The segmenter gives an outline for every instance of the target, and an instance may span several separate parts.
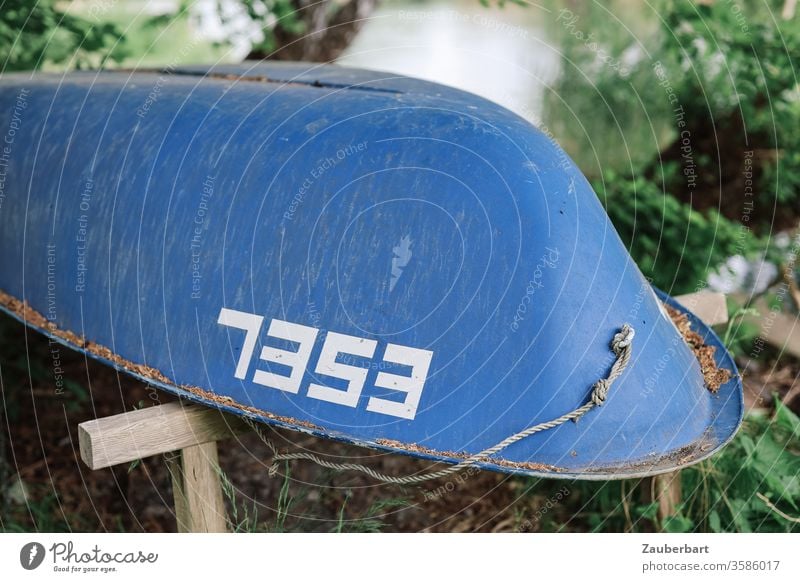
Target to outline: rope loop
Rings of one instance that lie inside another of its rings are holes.
[[[602,406],[607,399],[610,385],[607,379],[600,379],[594,386],[591,396],[591,402],[596,406]]]
[[[624,323],[620,331],[615,334],[611,344],[612,349],[618,356],[623,349],[629,347],[631,344],[635,335],[635,330],[629,324]]]
[[[607,377],[597,381],[594,385],[588,402],[556,419],[534,425],[508,437],[495,445],[444,469],[426,474],[403,476],[385,475],[363,465],[348,463],[336,463],[327,461],[316,455],[309,453],[278,453],[275,447],[261,432],[250,419],[246,419],[247,424],[254,428],[273,453],[273,461],[268,471],[270,476],[277,475],[280,461],[307,460],[323,467],[344,471],[351,470],[366,474],[381,482],[404,485],[424,482],[449,475],[481,462],[511,445],[533,434],[556,427],[569,421],[577,421],[593,408],[602,406],[607,400],[611,386],[620,377],[627,367],[630,360],[635,329],[626,322],[613,337],[610,346],[616,357]]]

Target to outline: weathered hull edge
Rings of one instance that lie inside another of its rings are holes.
[[[717,366],[732,371],[731,378],[713,397],[714,407],[713,421],[724,420],[723,426],[733,427],[722,435],[715,434],[713,427],[719,423],[713,422],[702,438],[691,444],[648,459],[639,459],[624,463],[568,469],[531,462],[522,464],[498,458],[493,462],[483,462],[475,465],[478,469],[515,475],[556,479],[599,481],[644,477],[671,472],[696,464],[710,457],[733,439],[743,418],[742,380],[734,361],[715,332],[692,313],[663,292],[654,288],[657,295],[663,302],[687,314],[692,326],[703,338],[705,344],[716,348],[714,356]],[[243,406],[225,403],[224,398],[212,398],[213,394],[199,387],[181,386],[137,372],[131,367],[140,365],[119,359],[111,359],[76,343],[71,337],[79,337],[73,333],[67,333],[50,326],[43,326],[24,316],[26,310],[32,311],[23,302],[13,298],[23,309],[13,309],[8,303],[9,296],[0,290],[0,310],[13,318],[57,343],[92,358],[141,381],[185,400],[269,425],[288,429],[318,437],[369,448],[387,453],[400,454],[430,461],[455,464],[467,455],[423,448],[413,444],[393,446],[379,440],[362,440],[334,431],[325,431],[307,422],[275,416],[269,412]]]

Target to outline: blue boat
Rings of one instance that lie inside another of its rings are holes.
[[[710,456],[733,437],[742,419],[742,385],[733,360],[713,331],[667,296],[653,289],[634,264],[586,179],[557,144],[520,117],[482,98],[429,82],[384,73],[308,64],[265,63],[156,71],[5,75],[0,80],[0,104],[5,142],[0,150],[0,302],[4,310],[55,340],[180,397],[263,422],[378,449],[452,463],[474,455],[531,426],[556,419],[591,402],[595,388],[618,360],[609,343],[626,323],[635,331],[629,361],[604,398],[579,418],[520,439],[477,463],[481,468],[540,476],[591,479],[634,477],[674,470]],[[698,362],[698,341],[685,342],[690,330],[713,355],[717,386]]]

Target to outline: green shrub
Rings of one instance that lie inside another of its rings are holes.
[[[603,482],[536,480],[526,480],[531,490],[546,497],[566,486],[570,494],[537,524],[541,531],[577,531],[618,532],[622,531],[713,532],[800,532],[800,525],[796,520],[800,510],[800,419],[776,398],[774,414],[750,414],[733,441],[712,458],[681,470],[682,500],[675,515],[663,520],[658,519],[658,503],[641,494],[651,488],[648,480],[627,480]]]
[[[6,0],[2,5],[2,17],[0,21],[0,52],[5,56],[0,67],[0,72],[40,69],[48,65],[65,64],[70,68],[96,68],[104,65],[107,60],[119,62],[126,56],[122,33],[117,26],[99,19],[77,17],[58,8],[56,0]]]
[[[800,88],[792,52],[800,43],[800,18],[785,20],[779,17],[784,0],[771,0],[768,7],[740,5],[736,2],[693,3],[680,2],[665,4],[664,26],[668,33],[659,49],[672,63],[679,79],[678,96],[690,122],[692,134],[698,141],[698,175],[709,193],[720,193],[722,207],[736,220],[741,215],[742,163],[746,152],[753,152],[753,170],[755,183],[753,225],[759,231],[768,232],[775,227],[795,226],[800,210],[800,104]]]
[[[715,211],[699,212],[663,191],[661,186],[643,176],[629,178],[608,170],[602,180],[595,180],[593,185],[616,229],[643,273],[650,278],[656,286],[671,293],[693,292],[700,282],[704,281],[709,270],[719,265],[728,257],[735,254],[751,254],[759,248],[759,240],[743,227],[725,218]]]
[[[800,511],[800,419],[776,398],[774,414],[770,417],[763,415],[750,415],[735,439],[722,453],[691,469],[683,471],[682,489],[687,493],[681,514],[691,522],[691,529],[715,532],[790,532],[798,530],[799,525],[781,514],[797,516]]]
[[[571,29],[567,18],[561,18],[560,34],[565,54],[562,76],[546,113],[554,133],[590,177],[613,222],[644,272],[666,291],[688,292],[704,285],[708,272],[716,269],[729,255],[740,254],[754,256],[767,251],[768,240],[776,231],[796,226],[800,217],[800,93],[790,47],[800,46],[800,17],[785,21],[778,17],[783,1],[769,0],[770,9],[741,6],[738,2],[658,2],[638,16],[657,25],[637,25],[618,3],[610,10],[628,23],[615,20],[603,9],[589,5],[574,8],[578,18]],[[623,66],[601,66],[598,50]],[[592,33],[592,45],[575,36],[577,29]]]

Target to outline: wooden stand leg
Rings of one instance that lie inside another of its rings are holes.
[[[176,518],[179,532],[212,533],[228,532],[225,506],[218,472],[218,456],[216,442],[211,442],[185,448],[175,454],[167,457],[167,465],[172,478]]]
[[[209,408],[177,402],[138,410],[110,417],[85,422],[79,425],[80,456],[91,469],[99,469],[125,464],[141,458],[162,454],[166,455],[168,468],[172,477],[178,532],[226,532],[228,527],[218,466],[217,441],[250,430],[244,422]]]
[[[664,520],[677,514],[682,497],[681,482],[681,471],[675,471],[675,472],[654,476],[652,484],[655,499],[658,503],[658,515],[659,521],[663,524]]]

